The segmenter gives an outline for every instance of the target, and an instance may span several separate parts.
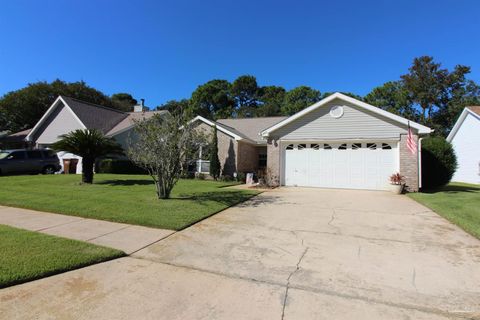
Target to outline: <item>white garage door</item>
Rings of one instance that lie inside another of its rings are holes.
[[[290,144],[285,147],[285,161],[284,180],[286,186],[308,186],[312,187],[386,190],[389,185],[389,177],[397,171],[397,143],[391,142],[319,143],[306,143]]]

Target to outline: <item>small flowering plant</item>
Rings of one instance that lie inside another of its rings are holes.
[[[405,177],[400,174],[401,173],[397,173],[399,172],[395,173],[390,176],[390,180],[391,184],[396,185],[403,185],[405,181]]]

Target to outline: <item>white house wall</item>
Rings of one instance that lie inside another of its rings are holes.
[[[452,181],[480,184],[480,120],[469,113],[464,120],[451,142],[457,155],[458,167],[453,177]]]
[[[407,133],[407,128],[400,125],[389,119],[380,116],[369,111],[362,110],[358,107],[339,99],[335,99],[327,104],[307,114],[293,122],[282,127],[271,133],[272,137],[279,138],[283,140],[306,140],[317,139],[326,140],[333,139],[337,140],[350,139],[382,139],[397,138],[402,134]],[[343,106],[344,112],[343,116],[339,118],[334,118],[329,115],[329,111],[332,106]]]
[[[34,141],[38,144],[43,145],[48,145],[53,143],[57,141],[59,136],[68,133],[77,129],[83,129],[84,127],[74,115],[70,109],[62,104],[62,105],[58,107],[50,114],[48,118],[35,135]]]

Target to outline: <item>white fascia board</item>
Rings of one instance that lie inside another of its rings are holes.
[[[474,112],[473,112],[467,107],[466,106],[460,115],[452,129],[446,139],[449,142],[451,142],[463,123],[468,114],[472,115],[473,116],[478,120],[480,121],[480,116]]]
[[[35,125],[25,138],[26,141],[31,141],[32,136],[45,121],[48,117],[58,105],[58,102],[62,102],[68,109],[78,121],[85,129],[87,128],[68,105],[62,98],[63,97],[59,96],[58,97],[52,104]]]
[[[229,135],[237,140],[242,140],[244,139],[240,136],[222,127],[220,123],[220,125],[217,125],[216,123],[201,116],[197,116],[193,119],[189,121],[191,122],[188,123],[192,123],[196,121],[201,121],[212,127],[215,126],[216,126],[218,130],[228,135]]]
[[[337,98],[377,114],[395,121],[404,125],[408,125],[410,122],[410,126],[418,131],[419,134],[428,134],[432,132],[432,129],[389,112],[366,103],[350,97],[338,92],[337,92],[323,99],[316,103],[293,115],[271,127],[264,130],[260,133],[264,137],[268,137],[270,133],[292,122],[310,112],[328,103]]]
[[[45,121],[48,117],[55,109],[58,105],[59,102],[62,102],[72,114],[77,121],[82,125],[85,130],[87,128],[86,127],[83,123],[68,105],[65,101],[60,95],[52,104],[49,108],[41,118],[35,125],[26,137],[25,140],[27,141],[31,141],[31,137]]]

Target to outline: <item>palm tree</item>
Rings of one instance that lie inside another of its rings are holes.
[[[82,182],[90,184],[93,183],[93,172],[95,159],[110,154],[123,154],[123,149],[114,139],[106,137],[100,132],[94,129],[78,129],[67,134],[60,136],[61,139],[53,144],[52,148],[56,150],[69,152],[82,157]]]

